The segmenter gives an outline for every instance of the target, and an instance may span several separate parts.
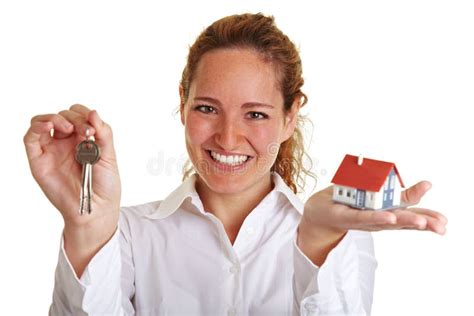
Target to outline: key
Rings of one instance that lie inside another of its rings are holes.
[[[83,141],[76,146],[76,153],[75,157],[78,162],[82,165],[82,181],[80,201],[80,210],[79,208],[80,215],[83,215],[85,209],[90,215],[92,211],[91,202],[93,193],[92,188],[92,167],[100,158],[100,150],[99,146],[95,143],[92,136],[89,136],[89,131],[87,128],[86,133],[86,140]]]

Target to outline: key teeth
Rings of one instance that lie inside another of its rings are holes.
[[[83,214],[84,200],[83,190],[81,188],[80,201],[79,209],[79,213],[82,217]]]
[[[88,195],[83,195],[83,193],[81,189],[81,196],[79,209],[79,213],[81,216],[86,212],[89,214],[93,213],[92,212],[92,194],[90,194],[90,199]]]

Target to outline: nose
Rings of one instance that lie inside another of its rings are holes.
[[[224,119],[219,122],[216,130],[215,139],[216,143],[220,146],[226,151],[232,151],[238,148],[243,142],[245,138],[243,131],[244,130],[238,121],[229,117],[229,118]]]

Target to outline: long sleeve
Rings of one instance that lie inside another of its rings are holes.
[[[351,230],[328,255],[323,265],[317,268],[296,244],[296,237],[294,241],[294,265],[293,288],[294,298],[293,315],[338,315],[365,316],[370,314],[373,296],[375,270],[377,266],[377,262],[374,256],[373,236],[367,232]]]
[[[131,255],[131,248],[127,240],[127,229],[121,229],[121,222],[112,237],[91,260],[80,279],[77,276],[67,257],[64,247],[62,236],[58,262],[55,274],[55,282],[53,294],[53,299],[48,315],[133,315],[134,311],[131,299],[134,293],[133,276],[133,265]]]

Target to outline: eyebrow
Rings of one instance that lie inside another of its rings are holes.
[[[273,109],[275,107],[274,106],[269,104],[257,102],[247,102],[242,105],[242,109],[243,108],[264,107]],[[217,104],[221,106],[222,105],[220,101],[216,99],[209,97],[197,97],[193,99],[196,101],[205,101]]]

